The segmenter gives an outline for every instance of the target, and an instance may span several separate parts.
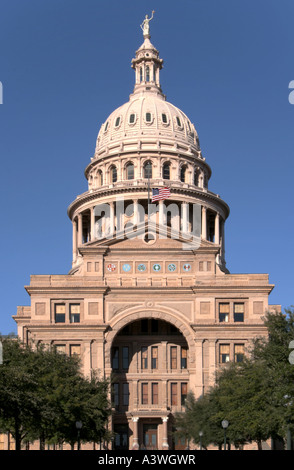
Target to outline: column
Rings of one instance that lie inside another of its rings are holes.
[[[208,377],[209,384],[205,384],[207,387],[207,385],[211,386],[214,384],[216,367],[216,349],[218,344],[217,341],[212,339],[213,340],[209,340],[209,379]]]
[[[165,214],[164,202],[165,201],[161,200],[159,202],[159,225],[166,225]]]
[[[133,425],[133,441],[132,450],[138,450],[139,448],[138,430],[138,425],[139,417],[132,417]]]
[[[72,235],[73,235],[72,245],[73,251],[73,262],[75,262],[77,257],[77,225],[76,220],[72,220],[72,225],[73,231]]]
[[[204,390],[203,375],[203,340],[199,339],[195,340],[195,367],[196,371],[195,386],[196,387],[195,392],[196,398],[197,398],[202,395]]]
[[[189,225],[188,227],[189,221],[189,204],[187,203],[182,203],[181,208],[181,231],[184,233],[188,233],[189,229]]]
[[[224,228],[225,224],[225,220],[223,219],[222,218],[221,229],[221,254],[222,262],[225,263],[225,232]]]
[[[215,216],[215,229],[214,231],[215,235],[214,240],[215,238],[215,244],[219,244],[220,242],[220,234],[219,225],[220,227],[219,213],[217,212]]]
[[[113,238],[114,236],[114,202],[110,202],[109,205],[109,217],[107,217],[106,221],[105,232],[105,236],[109,239]]]
[[[82,245],[83,241],[83,235],[82,231],[83,233],[82,226],[82,213],[79,213],[78,216],[78,244],[79,246]]]
[[[91,215],[90,228],[91,240],[92,242],[95,238],[95,221],[94,206],[90,208]]]
[[[163,450],[167,450],[169,449],[168,438],[168,417],[164,417],[162,418],[163,426],[163,431],[162,448]]]
[[[202,206],[202,216],[201,233],[201,237],[206,240],[207,238],[207,210],[205,206]]]
[[[138,200],[136,199],[137,200],[133,200],[133,214],[134,214],[133,218],[133,222],[134,226],[137,226],[139,222],[138,204]]]

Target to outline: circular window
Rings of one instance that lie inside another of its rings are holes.
[[[155,243],[156,239],[154,235],[155,234],[150,233],[146,233],[144,236],[143,241],[147,244],[151,244]]]

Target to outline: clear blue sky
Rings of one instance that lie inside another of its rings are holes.
[[[293,234],[294,106],[289,103],[289,82],[294,79],[294,0],[152,0],[2,0],[0,16],[0,80],[3,86],[3,102],[0,106],[1,206],[1,296],[0,331],[4,334],[17,330],[12,317],[18,305],[29,305],[30,299],[24,288],[30,281],[30,274],[65,274],[71,269],[72,229],[67,214],[67,206],[87,188],[84,170],[93,154],[98,130],[109,114],[128,99],[134,84],[134,73],[130,66],[136,50],[142,43],[141,21],[154,9],[156,13],[151,25],[152,41],[165,61],[160,81],[168,100],[184,111],[195,125],[199,135],[203,154],[213,170],[209,189],[219,194],[229,204],[231,211],[226,227],[226,263],[232,273],[268,273],[270,281],[276,285],[269,302],[281,304],[283,309],[294,304],[293,279]]]

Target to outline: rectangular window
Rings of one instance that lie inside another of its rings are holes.
[[[56,343],[55,348],[56,352],[61,354],[65,354],[66,353],[66,349],[65,345],[57,344]]]
[[[80,321],[80,305],[78,304],[70,304],[70,322],[73,323],[79,323]]]
[[[229,321],[229,317],[230,305],[229,303],[220,303],[219,306],[219,321],[222,322],[227,322]]]
[[[242,362],[244,359],[244,344],[236,344],[234,347],[234,361],[237,362]]]
[[[80,356],[81,354],[81,346],[79,345],[70,345],[70,354],[71,356],[74,355]]]
[[[124,406],[128,406],[129,404],[129,384],[127,383],[123,383],[123,404]]]
[[[158,348],[159,347],[155,346],[151,348],[151,368],[153,369],[157,369],[158,367]]]
[[[119,405],[119,383],[113,383],[112,390],[112,399],[113,405],[117,408]]]
[[[170,352],[171,350],[171,369],[177,369],[177,347],[172,346]]]
[[[154,405],[158,405],[158,383],[152,383],[152,404]]]
[[[187,383],[181,383],[181,405],[184,406],[185,404],[185,403],[187,396]]]
[[[144,369],[148,369],[148,348],[146,347],[142,347],[141,350],[141,368]]]
[[[142,392],[142,396],[141,398],[142,400],[142,404],[148,404],[148,383],[142,383],[142,387],[141,388]]]
[[[177,404],[177,383],[171,383],[171,405],[172,405],[176,406]]]
[[[181,350],[181,369],[186,369],[187,367],[187,349],[186,347],[182,347]]]
[[[112,350],[112,367],[114,370],[118,370],[119,368],[119,349],[118,347],[114,347]]]
[[[129,366],[129,348],[126,346],[122,348],[122,368],[126,370]]]
[[[55,304],[55,323],[64,323],[65,321],[65,315],[66,309],[65,304]]]
[[[220,363],[225,363],[229,362],[230,358],[230,348],[229,344],[221,344],[220,347]]]
[[[244,303],[234,303],[234,322],[244,322]]]

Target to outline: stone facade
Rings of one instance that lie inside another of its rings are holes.
[[[229,214],[229,206],[218,196],[207,189],[212,172],[201,152],[198,134],[190,119],[180,110],[166,101],[159,83],[162,60],[146,34],[132,64],[135,71],[135,88],[128,102],[113,112],[101,126],[94,155],[85,171],[89,190],[78,196],[67,210],[73,229],[73,259],[71,271],[66,275],[33,275],[26,289],[30,297],[30,306],[19,307],[15,316],[19,338],[28,343],[43,343],[82,357],[83,374],[88,375],[94,370],[107,377],[113,375],[112,399],[113,407],[112,428],[116,433],[113,448],[184,448],[186,443],[174,441],[171,432],[174,427],[174,413],[181,410],[189,389],[199,397],[213,384],[216,370],[228,361],[241,361],[251,338],[266,334],[262,319],[264,311],[276,307],[268,305],[268,297],[273,287],[269,282],[267,274],[231,274],[225,265],[225,222]],[[163,189],[170,189],[170,197],[151,204],[152,188]],[[195,238],[191,241],[186,235],[192,233],[198,222]]]

